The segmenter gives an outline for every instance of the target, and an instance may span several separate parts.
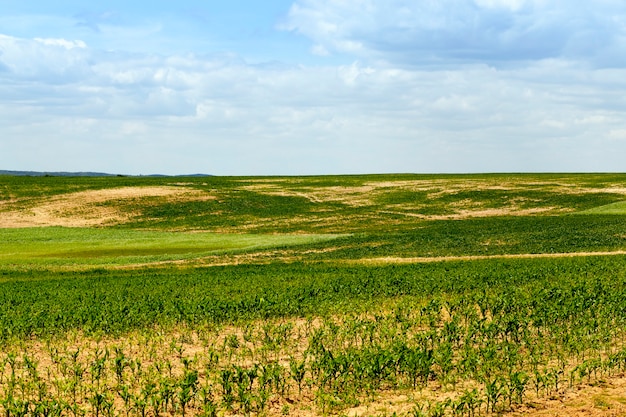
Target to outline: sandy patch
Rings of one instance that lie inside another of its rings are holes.
[[[618,251],[594,252],[551,253],[525,254],[480,255],[456,256],[426,257],[386,257],[374,258],[352,259],[336,261],[348,264],[378,265],[397,264],[431,263],[435,262],[456,261],[467,261],[497,259],[519,259],[542,258],[588,257],[595,256],[613,256],[626,255],[626,251]]]
[[[109,269],[126,270],[138,269],[148,267],[163,267],[178,266],[202,268],[206,267],[248,265],[262,265],[272,263],[283,263],[306,262],[306,255],[314,254],[318,255],[335,252],[342,247],[331,247],[323,249],[302,251],[292,250],[273,250],[240,254],[212,255],[198,258],[179,260],[173,260],[108,266]],[[612,252],[590,252],[568,253],[536,254],[514,254],[492,255],[432,257],[389,257],[354,259],[313,260],[312,263],[322,262],[334,264],[353,265],[365,265],[376,266],[396,264],[408,264],[481,260],[498,259],[562,258],[571,257],[612,256],[626,255],[626,251],[614,251]],[[81,267],[73,265],[68,268],[64,267],[58,269],[65,270],[89,270],[94,266],[88,265]]]
[[[288,370],[290,358],[302,359],[316,329],[324,327],[324,321],[317,318],[310,319],[268,320],[237,326],[228,325],[194,329],[183,326],[175,329],[156,329],[152,331],[133,332],[121,337],[98,336],[94,337],[85,336],[80,332],[72,332],[57,340],[26,340],[10,349],[17,357],[17,379],[25,381],[32,380],[22,358],[27,355],[35,365],[41,378],[39,382],[48,387],[55,397],[71,402],[70,391],[53,391],[54,383],[69,381],[71,374],[63,374],[63,367],[73,363],[72,358],[86,370],[79,386],[89,391],[90,368],[99,353],[101,359],[104,352],[108,352],[100,384],[115,393],[117,384],[114,363],[119,352],[127,363],[122,372],[126,383],[136,395],[149,382],[173,376],[179,381],[184,371],[184,357],[193,369],[200,370],[201,384],[219,377],[218,370],[235,365],[249,367],[256,363],[276,362]],[[418,389],[378,390],[373,398],[361,398],[361,404],[352,408],[323,412],[315,400],[318,386],[304,384],[301,393],[291,379],[284,395],[273,394],[263,414],[269,417],[285,415],[286,407],[292,417],[332,416],[339,415],[353,417],[378,416],[390,416],[394,413],[400,416],[420,415],[414,412],[419,406],[426,410],[429,404],[457,399],[463,390],[481,386],[470,381],[460,382],[456,389],[444,389],[434,380],[426,388]],[[548,397],[536,398],[529,389],[522,405],[514,405],[512,410],[486,414],[484,402],[475,415],[496,415],[504,417],[595,417],[626,416],[626,376],[615,375],[591,384],[583,383],[562,390]],[[115,408],[121,415],[126,408],[116,393]],[[135,373],[134,362],[140,363],[144,372]],[[214,398],[219,405],[221,392],[217,388]],[[7,362],[3,362],[3,370],[7,376],[10,370]],[[200,410],[196,408],[190,410],[190,415],[196,415]],[[81,398],[80,403],[86,410],[90,408]],[[0,359],[5,359],[7,352],[2,352]],[[446,416],[453,416],[449,407]]]
[[[504,416],[511,417],[529,416],[546,417],[611,417],[626,416],[626,380],[624,376],[610,378],[603,382],[591,385],[582,385],[567,391],[559,397],[533,402],[528,404],[513,412],[505,413]]]
[[[489,414],[485,414],[484,404],[477,415],[497,415],[503,417],[621,417],[626,416],[626,378],[622,376],[617,376],[600,383],[589,385],[583,384],[551,397],[528,400],[522,405],[514,406],[515,410]],[[411,415],[416,406],[416,400],[424,406],[431,402],[443,401],[447,398],[455,398],[455,392],[446,392],[431,393],[433,398],[419,401],[419,397],[424,396],[425,392],[403,394],[393,393],[383,393],[377,400],[367,404],[347,410],[345,414],[351,417],[359,417],[377,415],[390,415],[395,412],[399,415]]]
[[[590,194],[599,193],[626,194],[626,188],[616,185],[603,188],[589,188],[579,185],[574,181],[526,181],[522,178],[466,179],[441,179],[383,181],[372,181],[353,186],[332,186],[304,187],[298,182],[291,183],[285,180],[260,180],[242,187],[243,189],[269,195],[303,197],[314,203],[340,203],[352,207],[364,207],[381,204],[376,200],[392,191],[402,191],[428,194],[430,198],[435,200],[443,197],[469,191],[507,191],[514,192],[533,190],[558,194]],[[450,203],[449,207],[456,211],[453,215],[445,216],[414,215],[427,219],[459,219],[471,217],[480,217],[510,215],[531,215],[547,213],[560,213],[568,210],[564,208],[547,207],[528,209],[521,208],[519,203],[525,203],[526,199],[518,197],[510,199],[507,206],[496,209],[486,209],[481,206],[482,202],[469,199]],[[410,204],[404,204],[403,207],[388,206],[388,209],[403,208],[409,211],[418,207]],[[413,214],[397,213],[412,216]]]
[[[214,197],[202,191],[183,187],[165,186],[158,187],[127,187],[85,191],[60,195],[43,200],[30,208],[0,212],[0,228],[36,227],[49,226],[82,227],[112,225],[127,222],[133,214],[119,209],[126,204],[141,199],[158,197],[163,198],[165,202],[180,201],[202,201],[214,199]]]
[[[554,207],[541,207],[525,209],[513,206],[494,209],[464,209],[452,214],[432,215],[399,211],[394,211],[386,210],[380,212],[382,213],[412,217],[427,220],[459,220],[471,218],[493,217],[502,216],[526,216],[542,214],[553,214],[570,212],[572,210],[566,209],[558,209]]]
[[[356,207],[366,206],[374,204],[371,197],[378,188],[370,185],[355,187],[338,186],[322,187],[301,187],[297,189],[288,189],[286,185],[282,185],[267,183],[243,186],[242,188],[246,190],[274,196],[293,197],[300,197],[308,199],[311,203],[329,203],[336,202],[345,204],[349,206]]]

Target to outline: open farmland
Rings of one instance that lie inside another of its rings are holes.
[[[0,177],[0,409],[6,416],[29,415],[45,416],[292,415],[523,416],[626,416],[626,175],[604,174],[514,175],[390,175],[303,177],[202,177],[176,178],[76,177]]]

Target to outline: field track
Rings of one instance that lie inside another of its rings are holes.
[[[377,265],[394,264],[417,264],[422,263],[445,262],[470,261],[481,260],[510,259],[530,259],[553,258],[574,258],[578,257],[615,256],[626,255],[626,251],[620,249],[619,251],[589,252],[554,253],[524,254],[481,255],[465,256],[422,257],[405,258],[397,257],[365,258],[366,259],[345,260],[344,263],[349,264]]]
[[[325,262],[343,265],[370,265],[375,266],[409,264],[420,264],[444,262],[462,262],[505,259],[543,259],[599,257],[609,257],[626,255],[626,249],[617,251],[556,253],[540,254],[514,254],[492,255],[457,256],[423,257],[386,257],[340,260],[330,260]],[[283,256],[279,254],[271,255],[260,253],[256,256],[249,255],[240,257],[235,256],[230,259],[215,259],[215,257],[196,258],[188,260],[175,260],[146,263],[128,264],[111,267],[115,269],[130,269],[176,265],[183,265],[208,267],[215,266],[233,266],[245,264],[260,264],[279,261],[288,262],[301,261],[301,259],[291,256]]]

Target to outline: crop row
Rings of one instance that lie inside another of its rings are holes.
[[[8,340],[12,337],[43,336],[73,329],[80,329],[86,332],[119,332],[156,325],[220,323],[279,317],[321,315],[364,309],[398,297],[414,297],[422,299],[442,294],[458,294],[478,300],[483,299],[490,293],[509,294],[508,298],[519,298],[527,290],[562,292],[589,285],[589,279],[606,286],[607,296],[622,297],[626,268],[623,256],[582,258],[507,260],[491,260],[468,262],[447,262],[428,264],[347,267],[328,263],[315,264],[301,263],[198,268],[161,268],[122,270],[97,270],[78,272],[37,271],[13,269],[0,271],[0,340]],[[541,302],[533,308],[533,315],[549,319]],[[611,307],[616,314],[624,307],[616,301]],[[541,296],[549,299],[554,296],[549,293]],[[598,290],[594,288],[591,292],[596,298]]]
[[[5,270],[0,288],[0,326],[4,343],[0,380],[0,406],[7,415],[136,415],[254,413],[284,414],[309,407],[327,414],[374,401],[390,392],[411,393],[410,406],[414,415],[471,415],[497,413],[534,398],[556,395],[573,386],[625,370],[626,266],[623,256],[568,259],[497,260],[374,267],[346,267],[330,264],[281,264],[202,268],[159,268],[128,271],[103,270],[66,273]],[[78,342],[67,341],[74,334],[84,335]]]
[[[249,322],[238,326],[183,327],[175,330],[146,329],[115,338],[70,333],[68,338],[21,342],[6,349],[0,360],[0,409],[7,415],[129,416],[249,414],[253,413],[286,414],[310,408],[322,413],[333,413],[378,400],[389,392],[411,393],[405,405],[413,416],[455,415],[460,416],[485,415],[505,411],[526,401],[561,394],[565,390],[626,370],[626,346],[623,339],[626,316],[619,300],[624,294],[612,294],[610,283],[589,280],[578,286],[529,289],[515,293],[493,292],[476,293],[469,297],[450,294],[432,296],[429,301],[405,298],[381,310],[330,317]]]

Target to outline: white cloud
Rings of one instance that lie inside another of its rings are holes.
[[[17,38],[0,34],[0,64],[9,70],[15,78],[41,79],[47,81],[62,82],[66,79],[82,78],[85,72],[90,70],[86,54],[87,50],[85,42],[79,41],[72,41],[61,39],[43,39],[39,38],[31,40]]]
[[[58,46],[69,50],[76,48],[86,48],[87,46],[85,42],[81,40],[75,40],[57,39],[35,38],[34,41],[38,42],[44,45],[51,46]]]
[[[338,69],[338,75],[341,80],[348,86],[352,87],[356,85],[359,80],[359,78],[366,77],[369,75],[376,73],[374,69],[368,67],[364,68],[358,62],[354,62],[351,66],[340,66]],[[362,85],[364,83],[358,83],[358,84]]]
[[[379,59],[402,65],[418,65],[429,64],[448,65],[460,62],[482,62],[497,66],[504,63],[559,58],[587,61],[597,66],[625,66],[621,57],[626,49],[626,3],[606,0],[593,2],[581,0],[464,0],[417,1],[391,0],[383,3],[372,0],[296,0],[282,28],[309,37],[318,49],[330,52],[354,54],[362,58]]]
[[[610,139],[615,141],[626,142],[626,129],[614,129],[609,132],[609,137]]]
[[[626,71],[618,68],[593,70],[574,62],[547,59],[520,67],[497,68],[479,63],[436,70],[359,61],[350,65],[320,66],[250,65],[233,55],[208,56],[184,55],[163,56],[99,51],[74,40],[49,42],[0,36],[0,100],[0,166],[8,169],[91,170],[127,173],[166,173],[205,172],[219,174],[299,174],[410,171],[416,172],[522,170],[624,170],[621,157],[626,151],[626,141],[620,140],[626,128],[626,106],[623,99]],[[593,151],[594,159],[584,156]]]

